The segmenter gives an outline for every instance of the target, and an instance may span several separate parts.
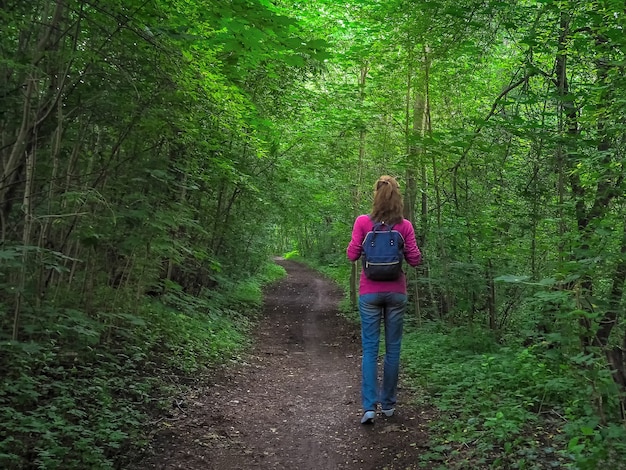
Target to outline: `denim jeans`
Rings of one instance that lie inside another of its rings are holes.
[[[392,409],[396,403],[403,321],[407,303],[407,295],[399,293],[386,292],[382,293],[364,294],[359,297],[359,307],[361,319],[361,329],[363,354],[362,359],[362,383],[361,392],[363,411],[375,411],[379,402],[383,409]],[[385,339],[385,350],[382,386],[379,391],[377,367],[379,349],[381,321],[384,321]]]

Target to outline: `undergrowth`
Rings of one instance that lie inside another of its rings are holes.
[[[411,328],[403,340],[403,367],[410,383],[426,392],[425,398],[441,412],[442,419],[434,425],[432,432],[433,444],[429,453],[421,455],[422,461],[441,462],[441,469],[459,469],[478,465],[482,468],[523,469],[563,468],[589,470],[606,466],[610,468],[624,468],[622,463],[626,454],[626,434],[618,418],[605,416],[603,421],[598,406],[615,394],[614,385],[605,367],[596,360],[566,355],[540,345],[527,347],[499,345],[486,329],[464,327],[450,328],[434,322],[419,329]]]
[[[126,303],[119,302],[121,292],[99,292],[100,303],[97,312],[89,313],[67,307],[45,306],[27,313],[23,323],[28,326],[29,340],[17,342],[0,337],[0,365],[5,374],[0,386],[0,469],[101,469],[126,467],[130,454],[146,444],[146,427],[150,421],[150,413],[171,406],[170,396],[191,380],[196,380],[199,372],[232,358],[246,346],[249,330],[262,303],[261,286],[284,275],[284,269],[270,264],[262,275],[236,283],[224,281],[222,289],[193,297],[171,285],[163,296],[157,299],[146,297],[138,303],[130,292]],[[114,295],[117,302],[108,301]]]

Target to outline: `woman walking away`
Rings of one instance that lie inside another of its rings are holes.
[[[377,405],[381,404],[381,412],[388,417],[393,415],[396,403],[403,321],[407,300],[406,278],[401,269],[403,258],[411,266],[416,267],[421,261],[421,254],[416,242],[414,230],[411,222],[403,218],[403,201],[397,181],[393,177],[384,175],[375,184],[374,200],[371,214],[358,216],[353,227],[351,240],[347,248],[347,256],[353,262],[363,257],[363,265],[359,285],[359,305],[363,353],[362,360],[362,381],[361,394],[364,413],[361,419],[362,424],[373,423],[376,416]],[[385,341],[385,350],[382,386],[379,391],[377,368],[381,321],[384,321]]]

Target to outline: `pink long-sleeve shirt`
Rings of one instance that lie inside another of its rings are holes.
[[[361,295],[373,293],[388,292],[402,293],[406,294],[406,279],[403,272],[398,279],[391,281],[376,281],[368,279],[365,275],[363,271],[361,271],[359,286],[359,294]],[[374,224],[368,215],[360,215],[355,221],[350,242],[347,248],[347,257],[352,261],[356,261],[361,257],[362,251],[362,244],[367,233],[373,229]],[[417,245],[414,230],[410,221],[403,219],[403,221],[395,225],[393,228],[402,234],[405,241],[404,252],[406,262],[411,266],[415,267],[421,262],[421,253]]]

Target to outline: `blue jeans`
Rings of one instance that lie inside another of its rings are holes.
[[[397,387],[399,372],[400,354],[404,314],[408,300],[406,294],[388,292],[384,293],[364,294],[359,297],[359,307],[361,319],[361,329],[363,354],[362,359],[362,384],[361,391],[363,411],[375,411],[379,402],[383,409],[390,409],[395,406],[397,397]],[[385,351],[382,387],[379,392],[377,368],[380,338],[380,329],[381,321],[384,321],[385,331]]]

